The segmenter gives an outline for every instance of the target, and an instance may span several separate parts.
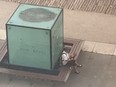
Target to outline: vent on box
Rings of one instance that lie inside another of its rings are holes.
[[[23,21],[34,22],[44,22],[53,20],[56,16],[56,14],[46,9],[40,8],[30,8],[28,9],[27,9],[23,11],[20,12],[19,16]]]

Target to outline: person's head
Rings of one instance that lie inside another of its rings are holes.
[[[64,52],[63,50],[63,54],[66,54],[65,50]]]

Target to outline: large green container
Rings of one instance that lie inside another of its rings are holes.
[[[58,59],[61,55],[63,48],[63,10],[59,8],[49,7],[37,6],[31,5],[21,4],[17,9],[9,20],[6,25],[7,31],[8,52],[9,56],[9,63],[15,65],[25,66],[35,68],[47,69],[49,70],[53,69],[58,60]]]

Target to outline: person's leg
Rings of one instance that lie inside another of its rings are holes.
[[[79,64],[74,60],[69,61],[66,65],[66,66],[70,67],[71,70],[73,68],[75,72],[75,73],[79,74],[80,73],[77,68],[83,66]]]
[[[77,66],[74,66],[74,69],[75,73],[79,74],[80,73],[78,69],[77,70]]]
[[[82,65],[77,63],[75,60],[76,67],[77,66],[78,67],[82,67]]]
[[[75,61],[74,67],[75,71],[75,73],[79,74],[81,72],[76,68],[81,67],[83,66],[79,64]]]

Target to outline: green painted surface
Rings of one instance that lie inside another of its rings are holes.
[[[52,40],[52,62],[53,62],[52,66],[53,68],[56,63],[57,63],[58,59],[60,56],[63,49],[63,20],[62,16],[63,18],[63,13],[61,13],[57,21],[56,22],[56,23],[53,28],[52,31],[52,38],[51,36]]]
[[[9,63],[12,64],[26,66],[40,68],[46,69],[50,69],[50,40],[49,33],[50,35],[49,31],[33,29],[28,29],[28,28],[12,26],[8,26],[8,39],[9,55]]]
[[[51,29],[58,16],[61,11],[61,9],[59,8],[55,8],[47,7],[39,6],[29,5],[21,4],[15,12],[11,18],[8,22],[8,24],[23,26],[31,27],[40,28],[47,29]],[[22,14],[23,16],[23,17],[21,16]]]
[[[8,45],[9,59],[9,63],[11,64],[25,66],[37,68],[48,69],[53,69],[58,59],[61,54],[63,47],[63,22],[62,13],[63,15],[62,9],[57,8],[45,7],[39,6],[27,5],[21,4],[15,12],[7,23],[7,33]],[[34,16],[33,12],[34,12],[37,18],[36,20],[34,17]],[[36,14],[38,14],[38,10],[40,13],[38,17]],[[33,9],[33,8],[37,8],[38,9]],[[24,10],[27,9],[29,10]],[[21,11],[21,15],[20,13]],[[54,13],[51,13],[52,12]]]

